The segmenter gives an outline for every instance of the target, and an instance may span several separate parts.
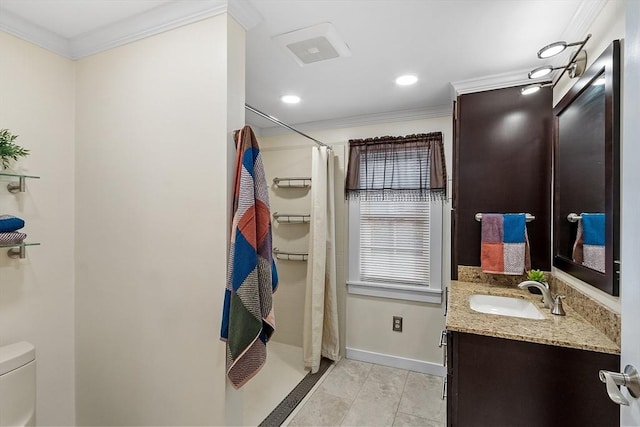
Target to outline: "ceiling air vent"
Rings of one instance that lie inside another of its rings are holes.
[[[351,56],[351,52],[348,46],[340,37],[331,23],[324,23],[274,36],[272,39],[283,47],[294,59],[301,66],[334,58]]]

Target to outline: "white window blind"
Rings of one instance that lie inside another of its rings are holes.
[[[360,280],[365,281],[429,285],[429,213],[430,201],[368,200],[360,199]]]
[[[369,193],[362,191],[358,197],[350,198],[349,217],[349,271],[347,283],[349,293],[380,297],[439,303],[442,295],[441,278],[442,214],[442,205],[420,193],[412,193],[414,189],[424,188],[425,179],[429,185],[429,168],[422,164],[417,152],[411,150],[397,151],[382,157],[379,152],[360,160],[360,180],[368,179],[364,188],[385,189]],[[396,184],[409,191],[395,190]]]

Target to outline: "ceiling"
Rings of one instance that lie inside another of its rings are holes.
[[[574,41],[584,38],[586,30],[604,4],[602,0],[228,0],[156,0],[0,0],[0,28],[75,59],[152,34],[146,27],[164,30],[228,10],[247,30],[247,54],[246,97],[247,103],[285,122],[305,130],[328,126],[352,125],[365,122],[440,116],[450,111],[453,88],[459,93],[525,83],[527,70],[545,64],[534,55],[540,47],[558,40]],[[276,35],[330,21],[351,51],[351,56],[333,59],[300,66],[272,38]],[[414,85],[401,88],[394,83],[395,78],[406,73],[416,74],[420,80]],[[268,133],[273,124],[248,112],[246,120]],[[286,105],[279,101],[284,94],[296,94],[303,99],[298,105]]]

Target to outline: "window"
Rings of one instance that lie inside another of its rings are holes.
[[[360,193],[355,196],[349,195],[349,260],[348,291],[352,293],[383,297],[440,303],[441,299],[442,229],[442,202],[428,192],[431,187],[429,165],[425,169],[425,154],[423,148],[413,146],[402,149],[398,156],[398,144],[395,140],[393,155],[380,155],[380,151],[370,149],[357,153],[358,177]],[[372,191],[362,193],[363,186]],[[349,175],[355,176],[356,171],[350,171]],[[350,163],[353,158],[350,152]]]
[[[429,273],[429,202],[423,201],[412,202],[383,200],[379,201],[361,200],[359,210],[360,280],[378,282],[401,283],[417,285],[428,283]]]

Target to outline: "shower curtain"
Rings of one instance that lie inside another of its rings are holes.
[[[339,339],[337,309],[336,282],[335,224],[334,183],[334,159],[332,151],[326,147],[312,147],[312,183],[311,194],[312,202],[306,289],[303,346],[305,368],[310,368],[313,374],[318,371],[322,355],[336,362],[339,358]]]

